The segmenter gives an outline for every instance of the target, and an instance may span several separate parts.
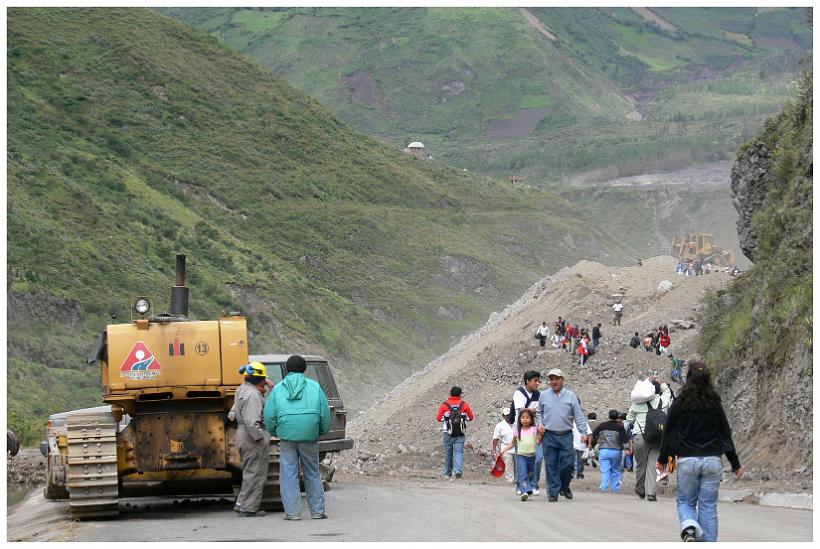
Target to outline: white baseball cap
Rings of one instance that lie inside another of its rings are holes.
[[[564,376],[561,370],[557,368],[553,368],[548,372],[547,377],[548,379],[550,376],[554,376],[564,378]]]
[[[509,407],[505,407],[500,409],[501,412],[503,416],[509,415],[510,411],[510,409]]]

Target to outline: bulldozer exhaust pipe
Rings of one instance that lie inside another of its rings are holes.
[[[189,289],[185,286],[186,270],[186,257],[183,253],[176,256],[176,281],[175,285],[171,290],[171,315],[175,316],[188,317],[189,307]]]

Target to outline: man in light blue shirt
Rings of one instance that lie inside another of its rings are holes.
[[[553,502],[558,501],[559,494],[569,499],[573,497],[569,486],[574,468],[575,456],[572,431],[573,424],[577,425],[580,433],[589,432],[587,420],[582,410],[577,396],[571,390],[564,388],[564,376],[560,369],[555,368],[549,371],[548,378],[551,389],[541,393],[536,411],[536,424],[539,434],[542,438],[541,443],[548,476],[548,501]],[[582,441],[589,443],[589,435],[581,437]]]

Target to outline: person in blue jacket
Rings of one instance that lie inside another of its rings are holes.
[[[320,385],[304,375],[307,366],[304,357],[292,354],[286,362],[287,373],[283,381],[275,385],[265,404],[264,413],[264,422],[270,434],[280,439],[280,491],[285,513],[284,520],[301,520],[301,503],[298,471],[301,463],[308,505],[312,519],[326,519],[325,500],[319,467],[318,437],[329,431],[331,423],[330,409],[327,398]]]

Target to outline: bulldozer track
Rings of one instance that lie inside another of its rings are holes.
[[[264,485],[261,506],[262,509],[268,511],[283,511],[284,509],[280,493],[280,465],[279,448],[278,444],[274,443],[270,445],[269,459],[270,458],[267,477]]]
[[[117,517],[119,513],[118,503],[119,487],[117,465],[117,424],[110,412],[86,414],[72,414],[67,419],[68,449],[68,468],[67,483],[72,517],[82,520],[93,518]]]

